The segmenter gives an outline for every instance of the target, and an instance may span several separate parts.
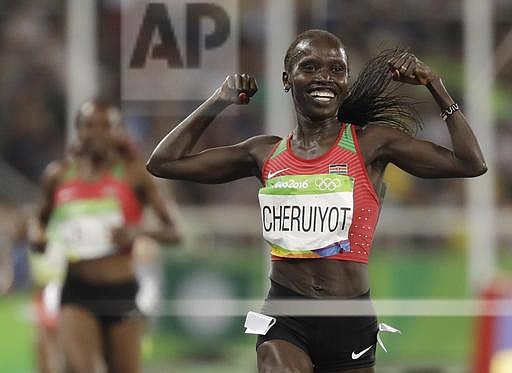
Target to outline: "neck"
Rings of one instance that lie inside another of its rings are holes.
[[[319,121],[315,121],[302,115],[298,114],[297,119],[298,124],[293,133],[293,137],[296,143],[298,143],[307,148],[313,144],[320,145],[326,142],[332,142],[332,137],[335,137],[339,134],[340,124],[336,117],[332,117]]]
[[[81,164],[81,168],[82,168],[86,177],[95,175],[99,172],[101,172],[110,166],[113,160],[113,157],[111,153],[104,154],[100,154],[88,153],[81,156],[79,160]]]

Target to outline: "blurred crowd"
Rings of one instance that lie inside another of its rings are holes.
[[[14,195],[5,185],[14,174],[28,186],[36,188],[43,169],[50,161],[62,157],[65,151],[66,125],[66,0],[1,0],[0,8],[0,221],[10,221],[14,203],[31,204],[33,200]],[[328,6],[321,22],[313,15],[313,0],[297,0],[297,31],[313,28],[325,28],[341,37],[346,45],[353,78],[365,61],[380,49],[397,45],[408,47],[440,73],[454,99],[463,104],[464,99],[463,1],[423,0],[383,1],[320,1]],[[265,41],[264,1],[240,0],[240,71],[246,71],[257,77],[260,83],[260,92],[252,105],[225,119],[226,123],[209,130],[203,141],[218,145],[232,143],[264,131],[263,106],[265,93],[264,68]],[[512,125],[512,64],[510,60],[496,75],[496,87],[493,98],[496,140],[496,164],[489,166],[495,168],[498,181],[498,202],[501,207],[512,205]],[[426,205],[461,206],[464,202],[464,180],[429,181],[412,177],[394,168],[389,168],[387,176],[389,187],[386,203],[396,205]],[[97,0],[98,21],[97,34],[101,94],[118,100],[121,94],[120,51],[120,0]],[[163,183],[163,187],[172,187],[176,200],[183,205],[228,204],[256,205],[256,180],[240,180],[231,188],[220,186],[206,186],[185,182]],[[124,120],[143,157],[147,156],[158,140],[182,119],[182,115],[170,115],[157,109],[154,116],[126,115]],[[417,106],[424,120],[424,130],[418,135],[449,147],[448,133],[425,89],[406,91],[425,103]],[[512,1],[494,1],[495,46],[501,41],[512,28]],[[20,228],[0,224],[0,243],[18,240]]]

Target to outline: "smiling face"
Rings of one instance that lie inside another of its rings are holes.
[[[297,113],[313,121],[324,121],[331,118],[335,118],[339,107],[347,94],[348,86],[348,77],[347,58],[342,43],[331,34],[323,33],[318,35],[300,40],[287,54],[286,67],[287,71],[283,73],[283,82],[286,88],[291,88]]]

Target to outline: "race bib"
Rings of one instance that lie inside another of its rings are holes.
[[[117,248],[112,242],[111,232],[113,228],[123,225],[124,219],[119,203],[115,200],[95,200],[79,201],[59,207],[55,220],[51,226],[51,233],[49,243],[50,246],[55,245],[61,247],[69,260],[92,259],[105,256],[110,255],[116,252]]]
[[[276,177],[268,180],[266,186],[260,189],[259,196],[263,233],[264,239],[270,244],[273,256],[305,258],[316,257],[324,257],[334,255],[341,251],[350,251],[348,236],[353,214],[353,193],[354,183],[353,178],[345,175],[328,174],[318,175],[296,175]]]

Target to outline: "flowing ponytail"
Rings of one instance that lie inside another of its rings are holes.
[[[349,90],[348,95],[340,106],[338,113],[338,119],[343,122],[351,123],[360,126],[375,123],[380,123],[400,130],[413,136],[422,126],[422,122],[418,113],[414,106],[416,101],[411,98],[397,93],[400,84],[392,80],[387,61],[393,57],[405,52],[402,48],[385,49],[368,61]]]

